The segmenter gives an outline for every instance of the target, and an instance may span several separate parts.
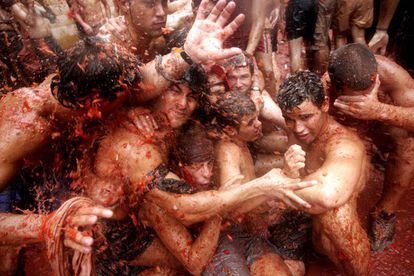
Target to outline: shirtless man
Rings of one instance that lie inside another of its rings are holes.
[[[214,251],[217,243],[221,220],[215,215],[227,212],[249,199],[253,206],[261,203],[254,199],[266,194],[266,198],[283,198],[285,190],[303,187],[303,184],[288,185],[284,188],[281,182],[288,183],[294,180],[283,177],[274,171],[245,188],[236,188],[225,191],[207,191],[189,195],[175,195],[180,194],[192,193],[192,186],[174,179],[174,175],[164,168],[171,146],[175,144],[175,134],[186,121],[197,106],[197,92],[190,89],[186,83],[172,85],[159,97],[152,102],[151,109],[159,125],[159,129],[151,141],[137,132],[135,128],[128,127],[124,112],[114,117],[106,135],[101,141],[96,154],[82,181],[87,185],[87,194],[98,204],[112,209],[114,213],[113,219],[118,220],[121,226],[131,224],[130,217],[136,216],[136,212],[140,209],[140,221],[154,230],[162,244],[153,238],[140,222],[128,231],[139,233],[140,237],[135,240],[132,248],[139,249],[134,252],[129,251],[128,256],[135,258],[134,265],[149,266],[163,265],[175,267],[173,263],[168,263],[172,258],[165,258],[167,254],[165,248],[193,274],[199,274]],[[184,226],[206,220],[197,241],[193,240]],[[90,244],[84,244],[81,239],[70,241],[68,236],[68,245],[79,250],[90,250]],[[146,201],[142,202],[142,191],[146,192]],[[105,251],[104,255],[112,253]],[[115,244],[120,241],[112,240]],[[111,237],[106,238],[111,242]],[[109,248],[113,247],[110,243]]]
[[[89,36],[97,34],[100,27],[105,23],[107,19],[111,17],[111,12],[109,4],[107,0],[72,0],[68,2],[81,37]]]
[[[411,160],[413,156],[414,144],[412,133],[413,129],[414,81],[407,71],[389,59],[382,56],[374,56],[372,52],[364,46],[359,44],[350,44],[334,51],[329,62],[329,73],[333,88],[331,92],[337,98],[334,103],[337,110],[349,116],[346,120],[357,127],[357,129],[363,131],[366,136],[370,137],[381,151],[390,151],[390,156],[387,161],[385,175],[384,192],[372,215],[373,221],[371,228],[372,247],[375,251],[383,249],[393,243],[395,231],[395,211],[402,196],[409,188],[414,175],[414,166]],[[381,144],[381,133],[385,133],[392,141],[386,144]],[[379,126],[383,131],[378,131]]]
[[[219,101],[216,106],[216,115],[215,120],[222,137],[215,145],[217,168],[217,181],[220,189],[227,189],[233,187],[244,187],[248,185],[248,182],[256,178],[253,161],[247,143],[258,139],[261,135],[261,123],[258,119],[258,114],[252,101],[244,95],[234,95]],[[256,224],[256,229],[252,229],[248,227],[250,218],[260,217],[254,221],[262,224],[266,224],[267,218],[262,213],[262,208],[256,210],[250,205],[249,201],[233,211],[232,217],[237,218],[240,214],[251,210],[252,212],[248,214],[247,220],[242,223],[235,222],[233,226],[226,230],[225,233],[229,234],[236,245],[237,251],[224,239],[220,245],[221,251],[228,249],[231,255],[240,255],[245,258],[244,267],[253,274],[267,273],[281,275],[290,275],[289,265],[285,264],[282,258],[278,256],[278,251],[265,239],[260,237],[266,229],[267,225],[263,229]],[[220,260],[223,256],[219,256],[213,258],[213,267],[206,270],[211,269],[215,271],[234,269],[232,265]],[[288,198],[284,203],[291,207],[290,199],[297,201],[294,194],[289,192],[284,195]],[[239,176],[239,180],[230,182],[230,180],[235,178]],[[262,203],[267,202],[262,197]]]
[[[46,73],[50,73],[54,70],[58,55],[61,54],[62,50],[53,36],[50,21],[45,17],[49,15],[40,4],[33,0],[24,0],[13,5],[11,9],[14,17],[20,26],[21,33],[28,38],[33,45],[33,49],[42,66],[42,71]]]
[[[358,194],[364,186],[366,178],[368,159],[366,155],[364,145],[357,135],[338,123],[328,114],[329,104],[329,99],[326,95],[320,79],[317,75],[308,71],[303,71],[295,74],[285,80],[280,89],[278,97],[279,104],[284,114],[289,132],[289,141],[292,146],[287,152],[285,166],[291,177],[295,177],[300,174],[301,179],[312,179],[321,181],[321,185],[294,192],[313,206],[305,211],[313,214],[313,241],[317,250],[327,255],[345,275],[367,275],[370,251],[368,238],[361,226],[357,215],[356,202]]]
[[[24,88],[2,97],[0,125],[1,131],[1,144],[0,185],[1,189],[7,187],[22,167],[23,161],[40,151],[50,142],[56,126],[58,133],[62,122],[66,129],[66,123],[72,121],[82,129],[82,120],[89,118],[95,118],[115,109],[128,99],[133,102],[144,102],[159,95],[169,85],[169,81],[157,73],[155,61],[139,67],[142,77],[138,94],[133,87],[138,84],[139,76],[137,62],[119,47],[115,48],[112,44],[92,40],[82,42],[59,61],[60,75],[52,75],[36,88]],[[234,8],[234,4],[226,5],[222,0],[208,17],[201,8],[196,21],[189,34],[185,46],[191,50],[186,52],[193,62],[200,63],[229,57],[241,51],[237,49],[222,49],[223,40],[237,28],[243,16],[239,17],[229,25],[225,27],[225,23]],[[1,214],[1,233],[9,233],[11,226],[15,235],[2,234],[2,242],[6,244],[19,244],[26,235],[39,238],[39,232],[30,232],[32,226],[40,225],[39,216],[11,215]],[[161,66],[164,74],[172,78],[179,78],[188,68],[187,61],[179,53],[171,53],[163,57]],[[132,89],[131,97],[125,92],[121,92],[128,86]],[[113,63],[114,54],[118,55],[117,59],[121,64]],[[96,56],[92,59],[86,59],[86,54]],[[97,68],[106,68],[111,74],[101,69],[96,73]],[[96,81],[91,83],[90,74]],[[115,89],[107,90],[116,83]],[[214,44],[205,44],[206,39]],[[123,83],[118,83],[122,75]],[[32,218],[34,223],[28,223]],[[102,59],[103,55],[109,59]],[[108,97],[113,100],[108,102]],[[99,102],[99,98],[105,99]],[[52,96],[52,91],[56,98]]]

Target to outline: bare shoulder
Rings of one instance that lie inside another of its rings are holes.
[[[102,140],[97,153],[96,162],[96,170],[102,174],[109,173],[116,169],[120,169],[123,175],[127,175],[132,178],[141,178],[164,162],[163,156],[160,151],[159,147],[154,144],[143,141],[138,134],[125,129],[120,128],[111,132]]]
[[[365,147],[362,141],[357,134],[338,123],[337,124],[332,134],[327,141],[325,150],[327,155],[330,153],[334,153],[335,155],[339,155],[343,157],[360,156],[365,155]]]
[[[239,156],[241,150],[240,149],[236,144],[230,141],[218,141],[215,145],[215,153],[217,158],[220,159],[220,157],[230,157],[235,158]]]
[[[381,85],[391,89],[401,87],[407,87],[414,88],[414,80],[405,69],[394,61],[384,56],[376,55],[376,59],[378,63],[378,72],[380,76]]]

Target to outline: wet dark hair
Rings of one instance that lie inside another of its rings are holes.
[[[323,86],[320,77],[314,73],[307,71],[299,71],[284,80],[280,86],[279,91],[277,98],[278,103],[282,110],[290,110],[298,106],[304,102],[304,101],[309,100],[314,104],[319,107],[321,107],[324,100],[325,95]]]
[[[254,67],[253,56],[248,53],[244,51],[240,54],[226,60],[225,63],[226,64],[235,68],[244,67],[248,66],[251,74],[252,76],[254,73]]]
[[[187,27],[175,30],[169,34],[165,36],[166,38],[166,42],[168,51],[171,51],[174,47],[179,48],[179,47],[183,47],[187,36],[191,28],[191,26]]]
[[[58,58],[58,75],[52,80],[51,87],[52,95],[63,105],[67,107],[76,108],[80,107],[84,104],[86,100],[91,100],[92,95],[96,95],[100,98],[106,99],[110,101],[116,99],[116,92],[125,91],[141,78],[137,68],[139,64],[138,59],[122,47],[104,41],[96,37],[89,37],[80,41]]]
[[[225,97],[217,101],[217,102],[212,109],[212,113],[211,115],[215,117],[217,125],[223,128],[227,126],[239,127],[241,123],[243,116],[249,115],[255,112],[256,108],[254,102],[247,96],[240,92],[234,91],[229,93]]]
[[[214,160],[214,150],[213,143],[208,137],[206,132],[203,127],[200,123],[194,121],[190,121],[182,127],[181,131],[177,138],[178,143],[174,153],[176,160],[184,165],[188,165],[210,161]]]
[[[6,10],[6,11],[10,11],[11,6],[17,2],[14,0],[0,0],[0,7]]]
[[[336,87],[336,88],[340,89],[345,86],[353,90],[364,90],[370,87],[373,83],[373,77],[377,72],[377,62],[373,53],[364,45],[356,43],[343,46],[338,49],[333,51],[329,59],[328,70],[331,80]]]

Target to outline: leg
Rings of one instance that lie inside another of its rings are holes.
[[[15,275],[18,265],[18,258],[21,247],[12,246],[0,246],[0,275]]]
[[[303,69],[303,62],[301,57],[303,38],[301,37],[291,40],[289,40],[289,49],[291,68],[291,72],[295,72],[300,70]]]
[[[395,143],[395,150],[391,155],[388,162],[385,177],[384,190],[381,198],[377,205],[376,210],[373,215],[373,223],[371,227],[371,233],[373,241],[373,250],[378,251],[383,249],[388,246],[393,242],[395,229],[395,216],[394,214],[401,198],[411,186],[411,182],[414,176],[414,164],[413,160],[414,154],[414,137],[404,138],[399,137],[394,139]]]
[[[365,29],[363,28],[361,28],[355,25],[352,25],[351,28],[351,32],[354,44],[355,43],[366,44],[365,37]]]
[[[360,224],[356,209],[356,200],[355,199],[336,209],[332,210],[320,215],[314,216],[314,234],[313,238],[316,248],[326,254],[345,275],[367,275],[370,252],[369,242],[366,234]]]
[[[273,275],[284,276],[293,275],[290,271],[288,266],[284,263],[283,259],[275,253],[270,252],[261,256],[253,262],[250,268],[250,272],[252,276],[267,276],[267,275],[271,276]]]

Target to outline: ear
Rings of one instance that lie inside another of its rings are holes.
[[[326,113],[328,112],[329,108],[329,104],[330,98],[327,96],[325,96],[324,99],[323,104],[322,102],[321,110]]]
[[[229,137],[233,137],[237,135],[238,132],[237,131],[235,127],[227,125],[227,126],[224,127],[223,130]]]

